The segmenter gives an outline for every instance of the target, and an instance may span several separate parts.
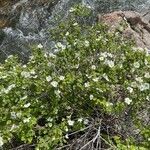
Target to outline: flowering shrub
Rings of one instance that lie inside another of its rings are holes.
[[[149,146],[150,134],[148,124],[149,94],[150,70],[150,57],[145,50],[134,48],[132,43],[124,40],[118,32],[112,33],[108,32],[108,28],[102,24],[97,24],[90,26],[80,22],[78,18],[76,18],[76,14],[83,13],[83,8],[80,6],[71,10],[71,19],[65,22],[65,25],[61,24],[59,28],[53,31],[53,37],[57,43],[53,49],[53,53],[44,51],[42,44],[35,46],[27,64],[23,64],[19,62],[16,56],[9,56],[5,61],[5,63],[0,65],[0,120],[0,145],[5,149],[9,149],[14,141],[17,141],[21,146],[22,142],[38,149],[56,149],[68,143],[73,148],[75,146],[81,148],[91,149],[90,145],[94,146],[94,143],[97,143],[97,148],[106,148],[135,149],[137,145],[141,149],[147,149]],[[76,143],[73,139],[84,141],[83,143]],[[87,136],[83,138],[86,133]],[[84,15],[83,17],[88,17]]]

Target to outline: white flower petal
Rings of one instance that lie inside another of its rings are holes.
[[[78,121],[78,122],[82,122],[83,120],[83,118],[79,118]]]
[[[92,70],[95,70],[96,68],[95,64],[94,66],[93,64],[91,67]]]
[[[74,125],[74,121],[70,120],[68,120],[68,124],[69,126],[73,126]]]
[[[98,77],[96,78],[93,79],[94,82],[98,82],[99,78]]]
[[[58,82],[54,81],[53,82],[52,80],[51,85],[56,88],[58,86]]]
[[[87,47],[89,47],[90,44],[89,41],[85,40],[84,45]]]
[[[47,76],[46,79],[47,83],[48,82],[52,80],[52,77],[51,76]]]
[[[130,105],[132,101],[131,99],[127,98],[125,98],[125,103],[128,105]]]
[[[31,104],[32,103],[28,103],[24,105],[24,108],[28,108]]]
[[[59,78],[60,80],[64,80],[66,78],[64,76],[60,76]]]
[[[93,95],[90,95],[90,100],[91,100],[95,97]]]
[[[89,87],[90,86],[89,82],[88,82],[84,84],[85,87]]]
[[[0,135],[0,147],[2,147],[4,143],[3,144],[3,139]]]
[[[139,68],[140,66],[139,62],[136,62],[133,64],[135,68]]]
[[[44,48],[42,47],[44,46],[40,43],[37,47],[40,49]]]
[[[28,123],[30,121],[31,117],[27,117],[29,118],[25,118],[23,121],[24,123]]]
[[[131,87],[127,87],[127,89],[131,94],[133,92],[133,88]]]

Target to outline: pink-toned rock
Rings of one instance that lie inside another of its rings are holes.
[[[149,20],[145,20],[143,16],[142,18],[142,15],[136,12],[132,11],[117,11],[115,12],[114,12],[100,16],[98,16],[98,18],[99,22],[103,22],[107,24],[110,28],[110,31],[115,31],[117,30],[122,33],[125,38],[131,39],[135,40],[136,44],[138,47],[150,49],[150,25]]]

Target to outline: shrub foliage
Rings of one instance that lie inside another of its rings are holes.
[[[148,120],[149,99],[150,65],[150,57],[145,50],[134,48],[132,43],[123,39],[119,32],[110,33],[106,25],[102,24],[95,24],[89,27],[83,20],[88,18],[88,9],[84,9],[81,5],[71,9],[70,19],[63,23],[51,33],[56,43],[50,52],[45,52],[42,45],[34,46],[32,53],[27,64],[19,62],[17,56],[9,56],[5,61],[5,63],[0,65],[0,144],[3,149],[9,149],[15,143],[24,144],[32,144],[37,150],[41,149],[49,150],[58,148],[68,144],[73,149],[77,148],[82,149],[96,149],[100,148],[121,149],[135,149],[138,147],[141,149],[148,149],[149,145],[150,136]],[[80,20],[78,15],[82,15]]]

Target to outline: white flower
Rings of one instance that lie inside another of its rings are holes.
[[[73,12],[76,10],[75,8],[71,7],[69,11],[70,12],[72,13]]]
[[[56,44],[56,47],[61,48],[63,51],[66,47],[66,46],[59,42]]]
[[[127,89],[131,94],[133,92],[133,88],[131,87],[127,87]]]
[[[98,77],[96,78],[93,79],[94,82],[98,82],[99,78]]]
[[[113,103],[107,102],[106,103],[106,107],[114,106],[113,105]]]
[[[59,90],[55,91],[59,94],[62,92]]]
[[[13,84],[9,86],[8,89],[10,90],[15,87],[15,84]]]
[[[10,92],[4,88],[2,90],[1,88],[0,94],[4,93],[7,94]]]
[[[48,55],[47,54],[46,52],[44,55],[44,56],[46,59]]]
[[[55,141],[57,139],[54,137],[52,137],[52,141]]]
[[[43,47],[44,46],[40,43],[37,47],[37,48],[42,49]]]
[[[132,82],[131,85],[131,86],[135,88],[136,86],[137,88],[137,83],[136,82]]]
[[[79,68],[79,64],[76,64],[75,67],[77,70]]]
[[[109,53],[107,53],[107,56],[111,57],[112,58],[113,58],[113,54]]]
[[[146,73],[145,73],[144,77],[146,78],[150,78],[150,73],[148,72]]]
[[[27,95],[23,97],[19,100],[23,100],[27,99]]]
[[[90,86],[89,82],[88,82],[84,84],[85,87],[89,87]]]
[[[87,5],[85,6],[89,9],[91,9],[93,8],[89,5]]]
[[[91,67],[92,70],[95,70],[96,68],[95,64],[94,66],[93,64]]]
[[[107,65],[111,68],[114,67],[114,61],[110,60],[106,60],[105,63]]]
[[[16,113],[15,112],[11,112],[11,117],[12,119],[16,119],[17,117]]]
[[[34,56],[29,56],[30,60],[33,60],[34,58]]]
[[[120,63],[119,68],[123,68],[123,64],[121,64]]]
[[[33,75],[35,74],[35,71],[33,69],[29,72]]]
[[[60,76],[59,78],[60,80],[64,80],[66,78],[64,76]]]
[[[28,123],[30,121],[31,117],[27,117],[29,118],[25,118],[23,121],[24,123]]]
[[[65,126],[65,131],[68,132],[69,131],[67,126],[66,128]]]
[[[105,58],[107,57],[107,53],[105,52],[100,54],[102,55],[101,56]]]
[[[0,77],[2,79],[6,79],[8,76],[9,75],[5,75]]]
[[[73,45],[76,46],[77,45],[77,41],[75,41]]]
[[[125,98],[125,102],[127,105],[131,105],[129,104],[133,101],[131,99],[127,98]]]
[[[60,90],[55,90],[54,92],[59,98],[61,91]]]
[[[26,65],[21,66],[24,68],[25,68],[28,66]]]
[[[89,120],[87,119],[86,120],[85,118],[84,123],[86,126],[89,122]]]
[[[44,108],[44,105],[39,106],[42,108]]]
[[[73,26],[77,26],[78,24],[76,21],[73,25]]]
[[[46,79],[47,83],[48,82],[52,80],[52,77],[51,76],[47,76]]]
[[[89,41],[85,40],[84,45],[87,47],[89,47],[90,43],[89,45]]]
[[[31,78],[35,78],[34,79],[38,77],[37,75],[36,75]]]
[[[139,86],[140,91],[149,90],[150,88],[149,83],[144,83]]]
[[[67,106],[66,109],[69,110],[72,108],[69,106]]]
[[[49,57],[55,58],[57,56],[53,54],[54,53],[49,53]]]
[[[98,41],[102,40],[101,39],[101,37],[99,37],[95,40]]]
[[[19,118],[20,118],[22,114],[23,113],[19,112],[15,114],[17,115],[16,116]]]
[[[65,35],[68,36],[69,35],[69,31],[68,33],[67,31]]]
[[[136,80],[136,81],[140,83],[144,82],[143,81],[142,77],[138,77],[134,79]]]
[[[53,65],[51,64],[53,63],[49,62],[48,61],[47,66],[51,67]]]
[[[134,73],[135,72],[135,68],[131,68],[131,72]]]
[[[97,41],[101,41],[99,40],[103,39],[103,36],[99,35],[98,36],[96,40]],[[100,33],[100,31],[97,31],[97,33]]]
[[[30,73],[25,71],[22,71],[21,73],[21,77],[22,76],[26,78],[29,78],[30,77]]]
[[[24,105],[24,108],[28,108],[31,104],[32,103],[28,103]]]
[[[107,61],[108,65],[110,68],[114,67],[114,62],[110,60],[111,61]]]
[[[146,100],[150,101],[150,96],[148,96],[147,95]]]
[[[7,93],[11,90],[17,85],[13,84],[9,86],[8,87],[5,92]]]
[[[0,147],[2,147],[4,143],[3,144],[3,139],[0,135]]]
[[[49,117],[47,120],[47,121],[52,122],[53,120],[53,118]]]
[[[91,77],[93,76],[89,76],[87,73],[86,76],[89,80]]]
[[[101,89],[97,88],[96,89],[96,90],[102,93],[103,91]]]
[[[66,139],[69,139],[69,137],[67,133],[65,136]]]
[[[135,68],[139,68],[140,66],[139,62],[136,62],[133,64]]]
[[[69,126],[73,126],[74,125],[74,121],[70,120],[68,120],[68,124]]]
[[[91,100],[95,97],[93,95],[90,95],[90,100]]]
[[[14,124],[13,124],[10,130],[11,131],[17,128],[19,127],[17,126]]]
[[[6,58],[12,58],[13,56],[14,55],[10,55]]]
[[[145,58],[145,64],[147,67],[148,63],[148,62]]]
[[[109,79],[107,75],[106,74],[105,72],[103,75],[102,75],[105,80],[109,81]]]
[[[103,61],[105,59],[102,55],[101,57],[100,55],[99,60]]]
[[[52,80],[51,85],[56,88],[58,86],[58,82],[54,81],[53,82]]]
[[[83,118],[79,118],[78,121],[78,122],[82,122],[83,120]]]

